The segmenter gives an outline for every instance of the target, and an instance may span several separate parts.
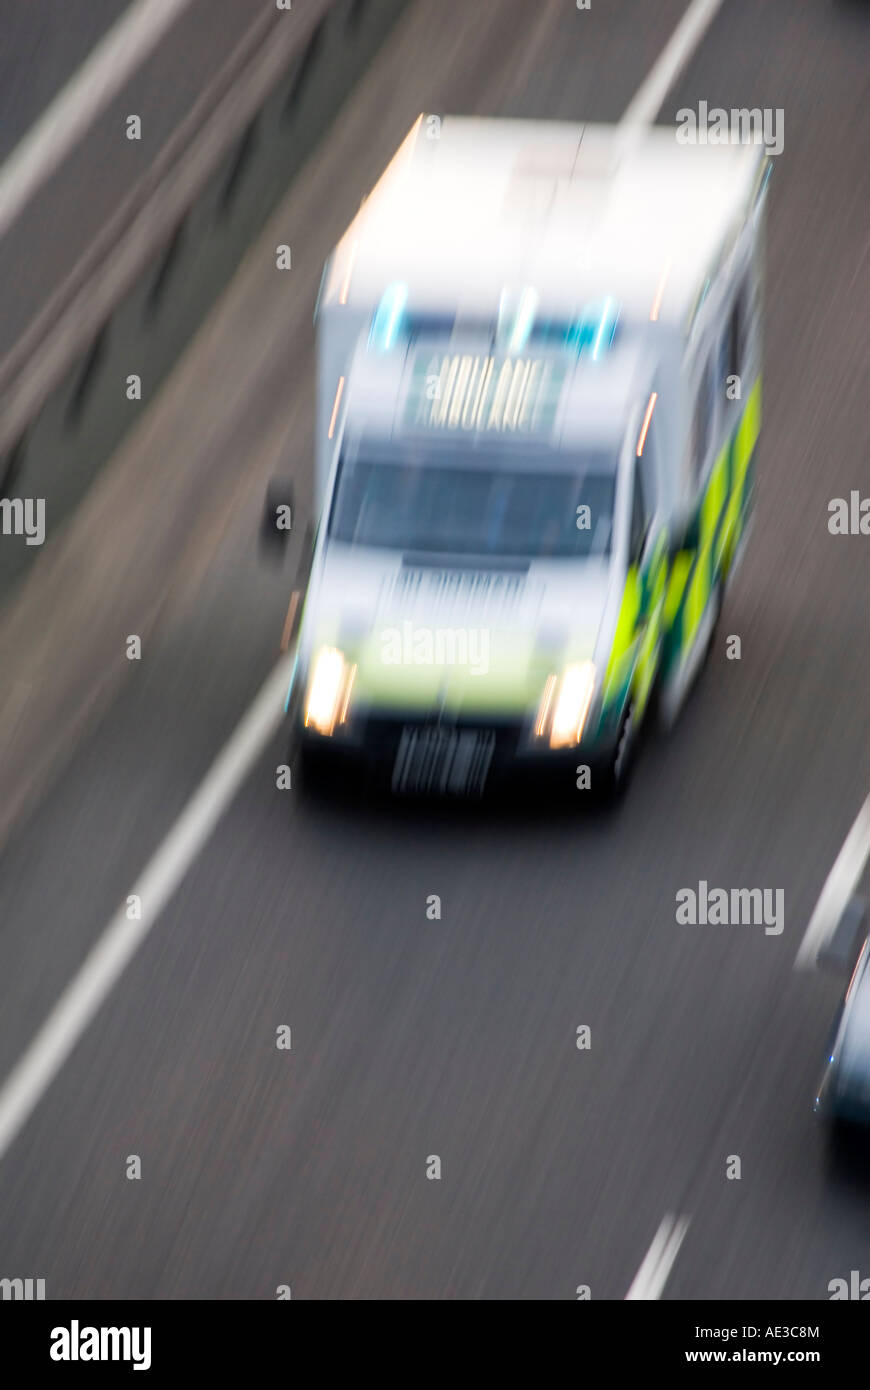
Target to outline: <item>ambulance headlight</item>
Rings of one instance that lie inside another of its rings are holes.
[[[591,661],[568,665],[560,676],[553,674],[548,677],[539,707],[534,733],[540,738],[547,737],[551,748],[560,748],[576,745],[581,739],[595,689],[596,669]]]
[[[308,684],[304,719],[305,727],[310,727],[325,736],[331,736],[337,724],[343,724],[346,720],[352,687],[356,673],[356,666],[349,663],[341,651],[332,647],[321,647],[316,654]]]

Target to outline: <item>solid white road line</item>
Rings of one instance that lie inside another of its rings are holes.
[[[127,920],[126,904],[116,913],[0,1090],[0,1159],[4,1155],[157,920],[251,768],[284,718],[283,698],[294,670],[295,648],[276,665],[214,764],[129,893],[141,898],[142,920]]]
[[[19,143],[0,169],[0,237],[14,221],[36,190],[62,162],[84,133],[125,84],[192,0],[135,0],[103,37],[86,60]]]
[[[654,1301],[660,1298],[689,1225],[689,1218],[666,1215],[662,1221],[650,1248],[623,1301]]]
[[[720,7],[723,0],[693,0],[669,41],[638,90],[622,117],[620,124],[623,129],[642,127],[654,120],[668,91],[696,49]]]
[[[795,969],[813,969],[819,951],[832,937],[846,905],[853,893],[870,855],[870,797],[868,795],[827,878],[800,945],[795,961]]]
[[[219,820],[249,770],[284,717],[284,695],[293,678],[296,649],[291,649],[279,662],[189,803],[129,893],[142,899],[143,919],[129,922],[124,907],[113,918],[0,1090],[0,1159],[4,1155],[156,921]],[[57,154],[43,126],[61,102],[71,102],[67,118],[79,133],[120,85],[116,72],[125,61],[124,77],[190,0],[137,0],[88,61],[0,172],[0,235],[11,197],[21,199],[45,174],[45,163]],[[702,36],[722,0],[695,0],[622,119],[633,126],[653,118],[667,89]],[[84,74],[126,23],[125,42],[112,50],[112,70],[87,77],[98,89],[98,100],[90,105],[78,87]],[[662,1285],[682,1239],[686,1220],[672,1230]],[[14,167],[28,141],[34,166]],[[658,1296],[629,1292],[629,1298]],[[631,1289],[641,1280],[649,1256]],[[138,34],[138,47],[133,48],[131,34]]]

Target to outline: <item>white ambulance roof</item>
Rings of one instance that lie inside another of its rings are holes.
[[[613,296],[628,316],[647,318],[660,295],[659,318],[682,324],[701,284],[744,221],[759,179],[765,151],[758,145],[681,145],[673,128],[648,128],[628,139],[619,127],[498,119],[442,118],[437,138],[428,138],[430,117],[421,116],[336,248],[324,287],[322,307],[345,303],[352,309],[374,308],[386,288],[396,282],[407,286],[408,310],[494,316],[502,291],[531,286],[538,295],[541,312],[568,312],[605,295]]]

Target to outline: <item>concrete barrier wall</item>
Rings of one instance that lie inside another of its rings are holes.
[[[290,182],[315,145],[404,6],[404,0],[298,0],[291,13],[265,11],[136,190],[6,361],[0,384],[0,498],[44,499],[47,536],[69,515],[123,435],[148,404]],[[41,551],[19,537],[3,537],[0,546],[0,602],[4,601]],[[133,373],[141,379],[141,400],[129,400],[126,381]],[[294,236],[306,230],[287,227],[285,239],[293,254]]]

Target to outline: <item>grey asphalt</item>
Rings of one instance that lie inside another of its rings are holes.
[[[841,980],[793,972],[794,955],[825,877],[870,785],[867,539],[829,536],[826,503],[868,483],[870,18],[860,6],[728,0],[660,116],[696,104],[783,107],[786,141],[771,182],[764,415],[756,530],[724,611],[718,646],[676,732],[648,743],[623,810],[607,819],[535,801],[476,810],[312,800],[274,788],[285,733],[264,754],[130,968],[0,1166],[0,1275],[46,1277],[49,1298],[271,1298],[286,1283],[296,1298],[569,1298],[587,1284],[594,1298],[622,1299],[666,1212],[692,1218],[665,1297],[699,1299],[825,1299],[830,1279],[870,1273],[870,1177],[837,1169],[809,1109]],[[209,538],[185,551],[137,667],[58,770],[39,807],[13,832],[0,861],[0,1076],[6,1073],[178,814],[274,662],[291,575],[261,568],[254,544],[263,481],[284,451],[308,499],[313,377],[309,321],[319,265],[345,218],[420,109],[616,120],[675,26],[683,5],[625,0],[579,12],[568,5],[417,0],[276,218],[301,244],[293,314],[268,313],[270,228],[246,268],[264,303],[232,344],[215,319],[193,348],[191,372],[217,341],[252,383],[247,409],[203,368],[203,396],[186,396],[220,483],[198,495]],[[676,924],[674,894],[698,883],[785,890],[785,931]],[[725,659],[727,635],[740,634],[742,660]],[[592,1027],[591,1051],[574,1046],[581,1023]],[[125,1177],[130,1154],[142,1156],[142,1180]],[[442,920],[427,920],[426,898],[441,896]],[[279,1026],[292,1027],[291,1051],[274,1046]],[[426,1180],[428,1156],[441,1157],[441,1181]],[[136,631],[134,613],[118,613],[119,630]]]
[[[128,5],[129,0],[33,0],[25,6],[17,0],[0,0],[0,161],[6,158]]]

